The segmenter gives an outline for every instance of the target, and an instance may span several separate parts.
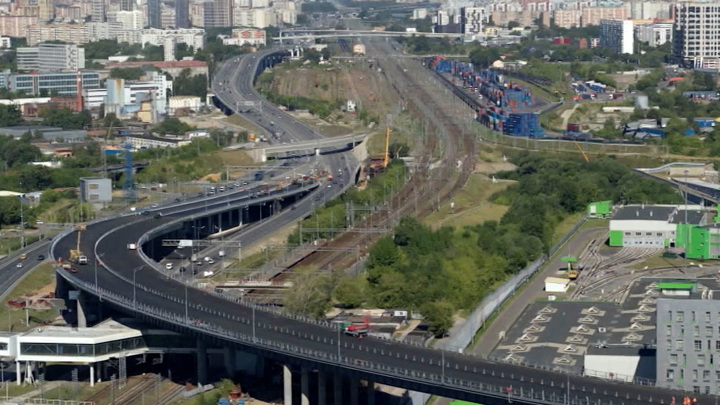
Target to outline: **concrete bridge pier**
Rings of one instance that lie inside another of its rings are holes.
[[[373,380],[369,379],[368,381],[367,379],[367,405],[375,405],[375,383]]]
[[[333,401],[334,405],[343,405],[342,396],[342,380],[343,378],[340,373],[336,373],[334,377],[333,386]]]
[[[327,378],[326,374],[323,370],[319,370],[317,374],[318,388],[318,405],[327,405]]]
[[[226,346],[224,356],[225,366],[225,370],[227,374],[230,378],[233,378],[236,372],[236,353],[235,349]]]
[[[88,306],[86,300],[86,294],[79,291],[78,292],[76,303],[76,307],[77,325],[80,328],[86,328],[88,325],[87,320],[87,316]]]
[[[301,370],[301,405],[310,405],[310,388],[309,373],[309,369],[304,366]]]
[[[351,405],[359,405],[359,381],[357,380],[351,379],[350,382],[350,401]]]
[[[283,365],[283,372],[284,394],[284,405],[292,405],[292,371],[289,365]]]
[[[197,380],[198,386],[202,385],[208,382],[208,374],[207,351],[207,347],[205,342],[198,338],[196,347],[197,349]]]

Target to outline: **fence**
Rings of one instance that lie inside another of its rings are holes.
[[[548,256],[544,256],[531,263],[525,268],[488,296],[484,298],[468,317],[463,325],[449,338],[439,346],[440,349],[452,351],[463,349],[470,345],[477,331],[484,326],[485,321],[496,311],[526,282],[545,264],[549,257],[553,256],[560,248],[585,222],[588,218],[582,217],[549,251]],[[412,391],[409,395],[413,404],[417,405],[426,403],[430,397],[428,394]]]

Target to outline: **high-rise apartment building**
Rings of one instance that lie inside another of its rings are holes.
[[[144,28],[143,15],[141,10],[137,10],[129,11],[124,10],[116,12],[116,22],[120,23],[123,29],[137,30]]]
[[[161,28],[161,0],[147,0],[147,7],[148,27],[153,28]]]
[[[161,5],[161,27],[159,28],[166,29],[170,29],[175,28],[176,20],[176,9],[174,5],[170,5],[163,3]]]
[[[217,27],[232,27],[232,0],[214,0],[209,2],[204,3],[204,28]]]
[[[675,7],[675,24],[673,36],[673,52],[675,57],[689,67],[698,68],[720,68],[720,3],[677,3]]]
[[[484,7],[466,7],[462,9],[463,25],[463,32],[466,34],[478,34],[482,32],[483,24],[487,21],[489,17]]]
[[[26,16],[4,15],[0,15],[0,35],[12,37],[25,37],[27,34],[29,26],[38,24],[38,16]]]
[[[92,7],[91,20],[93,22],[105,22],[106,18],[105,0],[92,0],[91,5],[92,3]]]
[[[619,20],[615,19],[611,20],[605,19],[600,22],[601,33],[600,40],[600,46],[611,50],[612,52],[620,54],[634,54],[634,35],[633,22],[630,20]]]
[[[41,42],[56,41],[73,44],[80,44],[88,42],[87,27],[82,24],[53,24],[51,25],[33,25],[28,27],[26,35],[28,41],[28,45],[34,46]]]
[[[190,28],[189,2],[189,0],[175,0],[175,18],[176,16],[175,28]]]
[[[646,43],[652,47],[656,47],[672,41],[673,27],[673,22],[656,22],[653,23],[638,25],[635,28],[637,40]]]
[[[120,0],[119,4],[121,12],[122,11],[131,11],[135,10],[136,6],[135,8],[136,2],[133,0]]]
[[[582,9],[582,26],[584,27],[596,25],[600,25],[600,21],[604,19],[612,19],[623,20],[627,19],[627,8],[623,6],[617,7],[586,7]]]
[[[37,0],[38,12],[38,19],[42,22],[46,22],[55,19],[55,11],[54,7],[53,0]]]

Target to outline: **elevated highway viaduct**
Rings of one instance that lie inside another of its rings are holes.
[[[236,349],[282,363],[284,367],[286,404],[293,403],[292,378],[300,378],[299,402],[325,404],[331,397],[336,404],[357,403],[359,380],[367,380],[369,388],[378,383],[486,404],[517,403],[529,404],[618,405],[663,404],[682,394],[655,387],[627,384],[560,373],[547,369],[534,369],[465,355],[372,338],[358,339],[342,335],[339,330],[322,321],[294,318],[239,302],[168,279],[156,270],[156,260],[164,254],[156,240],[168,234],[185,233],[212,217],[238,209],[250,202],[232,196],[218,199],[182,204],[163,209],[162,215],[126,216],[89,223],[81,241],[81,248],[88,256],[91,264],[74,273],[58,268],[59,284],[58,292],[68,298],[68,290],[78,290],[77,306],[80,320],[96,304],[109,307],[142,320],[198,339],[198,381],[207,383],[206,347],[210,345]],[[278,226],[306,213],[311,202],[306,198],[298,201],[296,210],[281,210],[257,226],[248,227],[242,234],[243,243],[252,243]],[[53,258],[63,257],[76,243],[75,235],[71,231],[57,237],[50,250]],[[263,197],[252,204],[260,204],[273,200],[291,198],[297,193],[310,192],[302,189]],[[292,117],[284,117],[282,112],[271,110],[273,114],[292,130]],[[124,248],[126,241],[138,240],[143,248],[131,252]],[[698,395],[699,403],[709,403],[711,397]],[[317,390],[310,393],[310,380],[317,381]],[[337,161],[329,161],[330,168],[336,168]],[[327,376],[334,376],[330,385]]]

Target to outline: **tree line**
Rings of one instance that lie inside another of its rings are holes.
[[[435,230],[415,219],[403,218],[392,235],[381,239],[371,248],[366,264],[366,274],[353,278],[343,277],[329,284],[334,288],[330,295],[336,305],[344,307],[374,306],[384,308],[403,308],[423,313],[432,333],[442,337],[452,325],[454,313],[460,310],[471,310],[486,295],[532,261],[547,253],[552,244],[555,228],[568,215],[584,211],[590,201],[610,199],[617,203],[678,203],[682,201],[673,188],[640,176],[612,158],[603,158],[589,163],[520,152],[510,159],[518,166],[516,170],[495,174],[499,178],[515,180],[515,184],[492,196],[493,202],[509,206],[500,221],[487,221],[482,224],[458,229],[445,227]]]

